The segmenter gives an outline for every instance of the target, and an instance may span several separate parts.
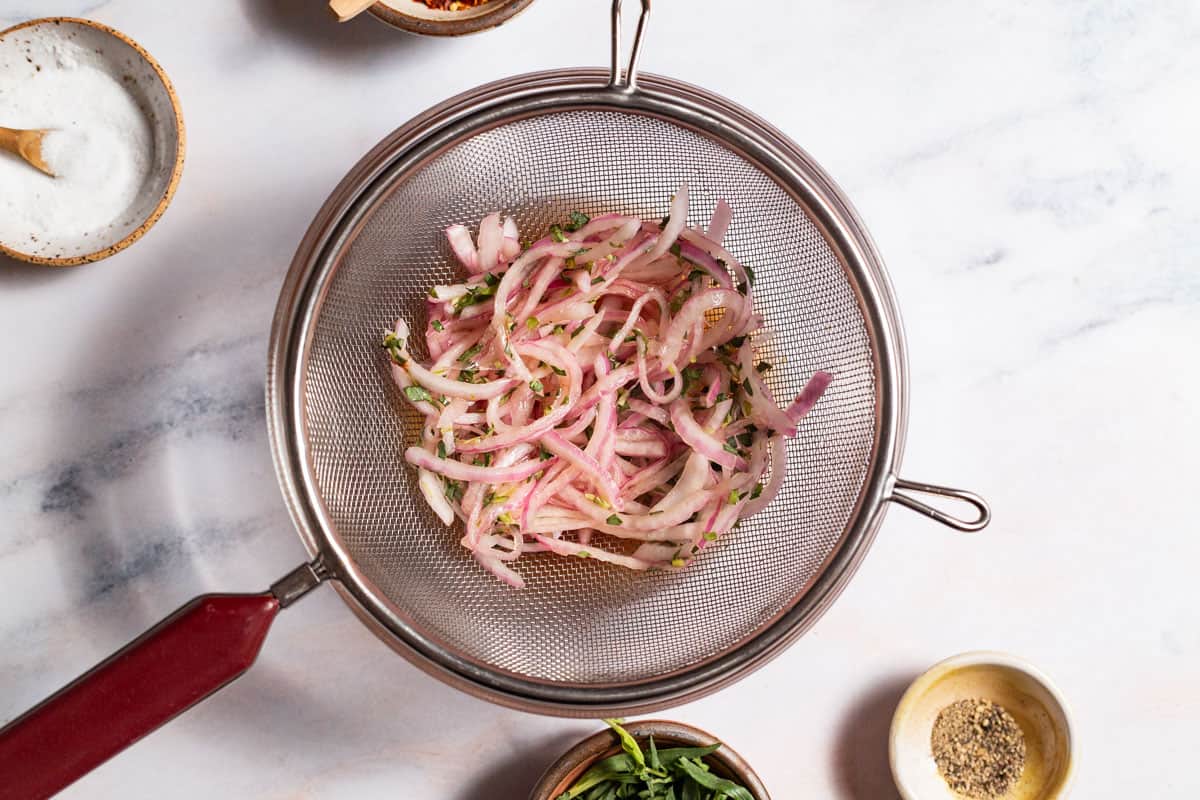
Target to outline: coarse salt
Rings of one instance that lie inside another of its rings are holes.
[[[98,61],[74,41],[54,41],[36,54],[38,70],[30,76],[0,69],[0,125],[12,128],[53,130],[43,141],[43,157],[57,177],[45,176],[11,154],[0,153],[0,242],[18,250],[48,239],[75,242],[74,250],[87,251],[88,236],[98,250],[111,242],[104,241],[140,224],[136,202],[150,176],[154,159],[154,136],[146,113],[128,89],[103,61]]]

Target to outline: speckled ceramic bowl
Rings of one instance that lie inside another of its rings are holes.
[[[418,0],[381,0],[369,8],[370,13],[380,20],[394,27],[418,34],[441,36],[456,36],[479,32],[496,27],[515,16],[531,4],[534,0],[491,0],[481,5],[456,11],[442,11],[431,9]]]
[[[36,80],[41,64],[66,47],[79,59],[105,70],[120,81],[146,115],[155,145],[149,172],[132,204],[112,221],[85,235],[46,235],[14,241],[0,241],[0,252],[19,260],[51,266],[71,266],[101,260],[131,245],[156,223],[170,203],[182,173],[185,147],[184,125],[179,103],[170,81],[158,63],[136,42],[107,26],[85,19],[58,17],[29,21],[0,32],[0,70],[9,78]]]
[[[598,761],[621,752],[619,740],[613,731],[607,729],[580,741],[549,767],[530,795],[530,800],[554,800],[569,789],[588,768]],[[677,722],[657,720],[629,722],[624,728],[645,747],[652,734],[657,747],[703,747],[718,743],[718,739],[699,729]],[[737,753],[722,742],[722,747],[705,760],[713,772],[722,777],[739,782],[747,788],[757,800],[770,800],[770,796],[757,775]]]
[[[917,679],[906,692],[896,710],[890,732],[889,754],[894,780],[904,800],[962,800],[962,796],[952,791],[940,775],[932,755],[931,736],[934,723],[942,708],[960,700],[980,698],[989,700],[1010,711],[1026,738],[1027,760],[1021,777],[1002,800],[1059,800],[1067,796],[1073,779],[1076,754],[1070,714],[1064,698],[1046,675],[1024,660],[1002,653],[981,651],[965,653],[940,662]]]

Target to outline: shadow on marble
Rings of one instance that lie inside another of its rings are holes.
[[[898,800],[899,796],[891,777],[888,754],[888,735],[893,713],[900,699],[915,675],[895,675],[876,684],[859,698],[843,717],[837,731],[835,747],[835,770],[840,796],[853,800]]]
[[[534,747],[511,754],[509,758],[476,776],[455,796],[455,800],[492,800],[496,798],[509,798],[513,800],[523,800],[528,797],[538,780],[549,766],[574,742],[575,738],[559,735],[543,737]]]
[[[261,376],[253,379],[254,390],[243,403],[193,393],[186,358],[180,359],[172,338],[146,335],[121,354],[131,369],[75,392],[74,402],[87,409],[82,413],[65,415],[47,435],[45,450],[65,457],[38,476],[41,482],[40,510],[61,533],[47,538],[57,550],[61,574],[72,577],[72,605],[86,608],[100,601],[120,599],[121,615],[100,616],[90,635],[121,647],[129,637],[154,624],[207,587],[206,575],[214,568],[196,551],[213,542],[233,547],[249,533],[223,517],[201,522],[187,519],[182,509],[206,508],[213,501],[184,481],[171,481],[170,461],[162,451],[169,436],[189,439],[198,431],[214,430],[234,442],[248,430],[265,428]],[[152,270],[90,321],[88,336],[94,342],[129,340],[120,334],[141,325],[149,308],[159,315],[177,308],[179,316],[188,310],[194,299],[172,288],[177,277],[172,270]],[[114,408],[110,398],[136,394],[138,410]],[[99,442],[82,451],[76,442],[94,441],[98,420],[106,427]],[[278,493],[270,469],[263,471],[263,492]],[[227,357],[218,347],[210,357],[216,362]],[[288,525],[280,537],[292,536]],[[287,520],[281,503],[279,519]],[[237,590],[235,585],[216,589]]]
[[[243,0],[243,6],[251,23],[265,36],[281,35],[294,43],[344,58],[357,58],[373,50],[401,50],[428,47],[434,44],[426,38],[393,29],[364,13],[360,17],[345,23],[337,23],[326,3],[319,0]]]
[[[74,268],[68,268],[50,267],[23,262],[0,254],[0,291],[17,290],[28,287],[35,287],[55,281],[72,272]]]

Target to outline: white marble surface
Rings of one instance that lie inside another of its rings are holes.
[[[905,474],[975,488],[992,500],[996,522],[983,534],[962,537],[895,509],[851,587],[811,633],[771,665],[719,695],[668,713],[721,735],[753,763],[778,798],[893,798],[886,771],[885,726],[901,687],[926,665],[963,649],[1000,648],[1027,656],[1055,677],[1074,705],[1081,743],[1077,798],[1200,796],[1200,607],[1194,595],[1200,542],[1195,514],[1200,378],[1200,158],[1200,7],[1192,0],[765,3],[663,0],[657,4],[644,67],[713,88],[769,118],[817,157],[856,200],[889,263],[905,315],[911,351],[912,408]],[[421,109],[486,79],[546,67],[604,63],[606,0],[541,0],[502,30],[458,41],[400,36],[365,18],[338,29],[315,0],[185,3],[0,0],[0,26],[50,12],[92,17],[136,37],[166,66],[183,100],[189,135],[188,163],[174,206],[144,241],[106,262],[63,272],[0,262],[0,719],[10,719],[199,591],[262,589],[304,557],[277,491],[264,430],[263,370],[270,311],[296,243],[333,185],[369,146]],[[70,788],[65,797],[520,799],[558,748],[596,725],[522,715],[472,700],[422,675],[369,634],[327,589],[282,615],[249,675]]]

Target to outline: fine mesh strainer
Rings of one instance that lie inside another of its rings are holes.
[[[0,732],[0,767],[30,757],[31,743],[50,732],[87,756],[60,778],[67,782],[241,672],[253,659],[274,613],[328,579],[366,623],[399,652],[436,677],[487,699],[524,710],[579,716],[642,712],[693,699],[742,677],[796,639],[830,605],[863,557],[891,499],[960,530],[979,530],[989,521],[986,504],[974,494],[897,479],[906,409],[904,352],[898,314],[879,256],[847,200],[817,165],[778,131],[725,99],[667,78],[636,75],[636,61],[650,5],[644,0],[629,66],[620,70],[620,0],[613,3],[613,69],[545,72],[493,83],[448,101],[402,127],[365,157],[336,189],[303,240],[283,289],[274,320],[268,378],[268,416],[280,481],[295,522],[314,558],[261,595],[202,597],[73,685]],[[527,588],[513,591],[483,570],[425,505],[401,453],[419,433],[420,420],[397,395],[378,338],[400,316],[423,326],[426,288],[455,280],[454,260],[440,232],[452,222],[474,222],[495,209],[514,216],[524,232],[539,232],[574,209],[662,217],[676,188],[686,181],[691,191],[690,225],[704,224],[722,197],[735,209],[725,246],[756,271],[756,308],[775,335],[761,350],[777,367],[767,374],[775,397],[793,397],[818,368],[835,374],[834,384],[789,443],[787,481],[772,505],[709,548],[683,571],[634,573],[589,560],[533,556],[521,560]],[[956,497],[976,507],[974,520],[960,520],[915,500],[906,490]],[[146,693],[136,676],[165,669],[144,654],[157,648],[176,681],[158,693]],[[204,680],[188,679],[200,655],[171,649],[198,636],[212,638]],[[108,717],[133,714],[133,724],[100,732],[98,707]],[[142,692],[134,700],[112,700],[127,683]]]

